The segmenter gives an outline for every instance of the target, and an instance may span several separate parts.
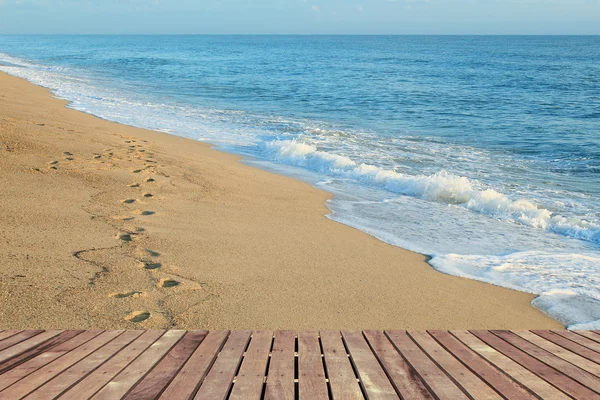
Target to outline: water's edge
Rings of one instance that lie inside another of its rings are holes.
[[[435,256],[402,247],[382,237],[376,233],[358,224],[353,224],[349,221],[346,221],[342,218],[336,217],[337,213],[331,208],[331,204],[335,201],[336,197],[335,193],[327,189],[326,185],[319,185],[319,182],[314,182],[292,174],[285,174],[281,168],[275,168],[272,164],[264,163],[260,160],[228,151],[226,146],[216,144],[202,140],[183,137],[185,139],[192,140],[204,143],[210,146],[210,149],[239,157],[239,162],[245,165],[299,181],[310,184],[312,187],[330,194],[332,197],[324,202],[325,207],[330,211],[322,216],[332,221],[360,231],[382,242],[392,246],[424,256],[426,263],[432,268],[438,272],[446,275],[469,279],[500,287],[535,295],[530,305],[542,312],[549,317],[564,325],[566,324],[558,317],[547,311],[552,309],[551,305],[543,300],[544,295],[539,295],[535,293],[500,285],[488,279],[482,279],[437,267],[434,262]],[[171,133],[154,130],[108,119],[90,112],[82,110],[72,107],[73,101],[58,96],[52,88],[37,84],[27,79],[2,71],[0,72],[15,78],[23,80],[30,84],[46,89],[53,99],[61,100],[66,102],[65,107],[75,111],[91,115],[97,118],[126,126],[148,130],[161,134],[178,137],[182,137]],[[583,328],[578,325],[567,327],[569,329],[585,329],[585,324],[581,324]]]

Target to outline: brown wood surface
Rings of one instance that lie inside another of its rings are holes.
[[[208,331],[193,331],[186,334],[177,344],[141,382],[124,398],[128,400],[141,400],[157,398],[164,389],[175,376],[191,355],[198,347],[207,335]]]
[[[588,372],[598,376],[600,375],[600,365],[580,355],[575,351],[571,351],[562,346],[552,341],[553,338],[550,333],[547,338],[528,331],[516,331],[515,334],[543,349],[564,360],[569,362]],[[557,341],[562,342],[569,342],[569,341],[559,336],[558,337]],[[584,348],[584,350],[591,354],[595,352]]]
[[[190,399],[194,395],[207,374],[225,341],[229,333],[228,331],[211,331],[192,355],[163,393],[160,398],[164,400],[177,399]]]
[[[272,343],[273,343],[273,331],[255,331],[253,334],[235,383],[229,399],[245,400],[260,399],[262,395]]]
[[[588,388],[600,393],[600,378],[599,378],[551,353],[518,336],[516,333],[507,331],[491,331],[495,334],[519,349],[524,352],[550,366],[556,370],[580,383]]]
[[[566,393],[576,398],[591,399],[600,399],[596,393],[567,376],[554,369],[537,359],[515,347],[489,331],[472,331],[472,333],[487,344],[528,369],[532,372]]]
[[[453,336],[449,332],[443,331],[429,331],[430,335],[436,339],[445,349],[451,353],[464,364],[499,393],[506,398],[513,399],[527,399],[532,400],[536,398],[535,396],[523,388],[518,383],[511,379],[500,370],[491,365],[476,353]]]
[[[102,333],[102,331],[86,331],[63,343],[47,351],[0,375],[0,394],[5,389],[11,385],[50,363],[72,350],[82,345]]]
[[[413,339],[434,361],[440,367],[459,385],[474,399],[492,399],[501,400],[501,396],[490,387],[455,358],[452,354],[448,352],[440,345],[426,332],[416,332],[412,331],[408,333]]]
[[[66,390],[75,384],[101,365],[108,359],[138,337],[143,332],[137,331],[127,331],[94,352],[37,389],[25,399],[32,400],[53,399]]]
[[[397,399],[399,398],[395,390],[374,354],[372,352],[361,331],[343,331],[342,335],[349,352],[352,362],[358,374],[361,385],[368,399]]]
[[[15,368],[19,365],[43,353],[47,353],[50,349],[63,343],[82,333],[84,331],[64,331],[56,336],[27,350],[24,352],[1,363],[0,364],[0,375]]]
[[[345,348],[339,331],[321,331],[320,333],[323,349],[323,353],[332,396],[334,400],[355,400],[364,398],[353,369],[349,357]]]
[[[600,343],[600,335],[595,333],[591,331],[574,331],[574,333],[587,338],[597,343]]]
[[[0,331],[0,342],[5,339],[18,333],[22,331],[20,330],[6,330],[4,331]]]
[[[324,368],[318,331],[305,331],[303,332],[298,332],[298,380],[299,398],[302,400],[328,400],[329,397]]]
[[[135,360],[130,364],[107,384],[96,394],[92,398],[96,400],[107,400],[120,399],[140,380],[159,362],[162,358],[181,338],[186,331],[178,330],[167,331],[160,339],[159,339],[148,348]]]
[[[586,357],[597,363],[600,363],[600,343],[591,340],[574,332],[566,331],[533,331],[533,332],[566,348],[569,350]],[[558,338],[563,338],[568,340],[566,341],[558,340]],[[592,350],[591,354],[588,350]]]
[[[52,362],[37,370],[0,393],[2,396],[11,399],[20,399],[28,394],[77,362],[123,333],[123,331],[106,331],[75,349],[58,358]]]
[[[427,389],[416,371],[405,361],[382,331],[364,331],[365,335],[375,355],[388,374],[390,379],[396,390],[402,398],[419,399],[434,399],[433,395]]]
[[[217,400],[226,399],[233,382],[235,374],[242,361],[242,357],[250,339],[251,331],[233,331],[230,335],[213,365],[206,377],[195,397],[196,400]]]
[[[5,339],[0,342],[0,351],[6,349],[37,335],[43,332],[42,330],[32,330],[30,331],[22,331]]]
[[[465,331],[451,331],[451,334],[490,363],[495,366],[522,386],[542,399],[569,399],[569,397],[541,378],[532,372],[478,338],[469,332]]]
[[[146,331],[124,349],[96,370],[90,374],[73,387],[67,392],[61,396],[61,400],[76,400],[87,399],[91,397],[150,346],[163,335],[164,331]]]
[[[0,351],[0,366],[4,362],[40,345],[41,344],[59,335],[63,331],[57,330],[50,330],[41,333],[28,339],[4,349]]]
[[[467,399],[467,397],[457,385],[422,351],[406,332],[402,331],[386,331],[387,335],[396,348],[416,371],[429,389],[440,399]]]
[[[399,399],[570,399],[600,399],[600,361],[598,349],[600,334],[593,331],[379,331],[228,331],[0,331],[3,347],[0,351],[0,400],[83,399],[234,399]]]
[[[267,378],[265,394],[265,399],[278,400],[291,400],[295,399],[295,331],[279,331],[275,333],[271,359]]]

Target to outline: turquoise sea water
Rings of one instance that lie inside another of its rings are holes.
[[[430,264],[441,271],[539,294],[534,304],[571,327],[600,328],[600,37],[438,36],[0,36],[0,69],[52,89],[57,96],[70,100],[73,108],[117,121],[213,143],[223,150],[244,155],[250,164],[303,179],[336,195],[328,204],[332,219],[354,226],[390,243],[433,256]]]

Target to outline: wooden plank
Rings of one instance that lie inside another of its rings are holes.
[[[107,400],[118,399],[126,395],[131,388],[146,375],[181,338],[185,333],[185,331],[179,330],[171,330],[164,333],[165,334],[148,348],[136,359],[123,370],[107,384],[96,394],[92,398],[96,400]]]
[[[261,399],[263,388],[266,376],[266,371],[273,338],[273,331],[253,331],[250,343],[245,355],[230,396],[229,400]]]
[[[14,383],[55,360],[72,350],[80,346],[102,333],[102,331],[86,331],[63,343],[51,349],[0,375],[0,392]]]
[[[321,331],[320,333],[323,350],[324,359],[332,395],[334,400],[353,400],[364,399],[363,395],[356,376],[352,367],[349,357],[345,348],[339,331]]]
[[[385,334],[381,331],[370,330],[364,332],[365,336],[379,361],[382,364],[398,394],[403,398],[418,399],[434,399],[432,395],[422,382],[418,374],[402,357],[396,350]]]
[[[160,398],[165,400],[178,399],[188,399],[193,396],[204,379],[217,356],[228,335],[228,331],[210,331],[204,340],[194,352],[163,393]]]
[[[13,369],[31,359],[43,353],[48,351],[53,347],[57,346],[65,342],[82,333],[84,331],[64,331],[57,336],[40,344],[39,344],[16,356],[10,359],[0,363],[0,375],[8,371]]]
[[[197,400],[207,399],[222,400],[226,399],[229,392],[233,384],[233,380],[242,360],[243,355],[250,339],[251,331],[233,331],[230,335],[194,398]]]
[[[107,331],[66,354],[32,373],[23,379],[17,382],[2,392],[0,395],[6,398],[22,398],[72,365],[123,333],[123,331]]]
[[[85,358],[75,364],[51,380],[39,387],[25,398],[29,400],[53,399],[81,380],[115,354],[141,335],[142,331],[126,331]]]
[[[408,333],[421,348],[425,352],[459,385],[474,399],[495,399],[500,400],[501,396],[491,388],[483,381],[457,360],[452,354],[448,352],[441,346],[426,332],[420,332],[412,331]]]
[[[30,338],[35,336],[45,331],[41,330],[25,330],[27,331],[22,331],[5,339],[0,342],[0,351],[4,350]]]
[[[521,385],[539,397],[545,399],[554,399],[565,400],[571,398],[530,371],[495,349],[467,331],[451,331],[451,334],[471,349],[489,362],[497,367]]]
[[[446,349],[458,359],[504,397],[510,399],[537,399],[532,394],[524,389],[516,382],[507,377],[506,375],[487,362],[480,356],[457,339],[448,332],[436,330],[428,332]]]
[[[457,385],[434,363],[427,356],[413,341],[405,331],[385,331],[388,337],[394,345],[397,351],[400,352],[405,359],[419,375],[428,389],[436,395],[440,399],[467,399],[467,397]]]
[[[576,398],[593,399],[600,399],[598,395],[586,387],[580,384],[576,381],[561,373],[535,358],[515,347],[488,331],[472,331],[471,333],[487,344],[526,368],[541,378],[545,380],[569,395]]]
[[[318,332],[313,331],[298,332],[298,386],[300,399],[329,400],[329,397],[321,351]]]
[[[135,340],[124,349],[70,389],[66,393],[61,396],[60,400],[74,400],[89,399],[144,351],[163,335],[164,331],[160,330],[150,330],[143,333]]]
[[[0,332],[0,342],[5,339],[10,337],[22,331],[20,330],[7,330]]]
[[[159,363],[125,398],[127,400],[140,400],[157,398],[182,367],[191,355],[198,347],[207,335],[208,331],[191,331],[186,334],[177,344]]]
[[[577,381],[588,388],[600,393],[600,378],[599,378],[551,353],[535,345],[520,337],[516,334],[509,331],[490,331],[519,349]]]
[[[577,333],[569,331],[551,331],[553,334],[558,335],[567,339],[570,341],[575,343],[587,349],[593,350],[596,354],[600,354],[600,343],[596,342],[585,337]],[[586,357],[596,361],[596,356],[594,355],[593,359],[586,355]],[[570,348],[565,346],[562,343],[563,347]],[[538,330],[533,332],[538,333]]]
[[[589,339],[598,343],[600,343],[600,335],[594,333],[590,331],[570,331],[582,336],[583,336],[588,339]]]
[[[362,388],[368,399],[397,399],[399,398],[389,379],[360,331],[342,331],[342,336],[348,349],[353,364],[358,374]]]
[[[515,331],[514,333],[526,340],[562,359],[567,361],[597,376],[600,376],[600,365],[595,362],[561,346],[552,341],[553,339],[559,342],[564,342],[565,345],[570,346],[570,341],[557,335],[554,335],[548,332],[542,332],[538,335],[528,331]],[[593,358],[594,352],[583,347],[583,352],[589,353]],[[600,354],[598,354],[599,360],[600,358]],[[547,340],[545,336],[549,337]]]
[[[266,384],[265,397],[266,400],[286,400],[295,398],[294,366],[295,366],[295,331],[284,330],[275,332],[272,352]]]
[[[25,352],[30,349],[35,347],[59,335],[63,331],[57,330],[50,330],[42,333],[3,350],[0,353],[0,365],[4,362]]]

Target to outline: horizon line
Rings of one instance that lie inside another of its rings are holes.
[[[600,33],[4,33],[0,32],[0,36],[76,36],[140,36],[600,36]]]

